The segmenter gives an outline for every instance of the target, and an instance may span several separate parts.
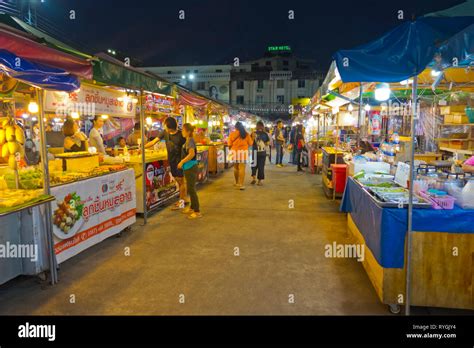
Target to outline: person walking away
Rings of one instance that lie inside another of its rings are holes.
[[[270,129],[267,127],[266,126],[265,131],[269,136],[270,140],[268,147],[268,157],[269,163],[272,163],[272,150],[273,144],[272,129]]]
[[[296,127],[292,127],[290,132],[289,139],[289,145],[291,148],[290,163],[295,164],[297,164],[297,140],[296,142],[297,127],[295,126]]]
[[[165,140],[166,148],[167,148],[168,160],[172,175],[178,184],[180,200],[171,207],[171,210],[180,210],[190,203],[187,197],[186,186],[183,170],[178,168],[178,164],[182,159],[182,150],[183,146],[186,142],[186,138],[183,136],[182,131],[178,129],[178,124],[175,118],[170,116],[165,119],[164,124],[165,130],[159,134],[156,138],[146,144],[144,148],[149,148],[154,147],[155,144],[163,139]]]
[[[278,121],[277,122],[277,126],[275,132],[275,136],[276,156],[276,166],[279,167],[283,167],[282,160],[283,162],[283,147],[285,143],[285,140],[283,132],[283,124],[281,120],[280,120]]]
[[[241,122],[237,122],[235,125],[235,130],[231,133],[229,137],[228,144],[232,154],[234,163],[234,174],[235,182],[234,186],[241,190],[245,189],[244,185],[245,171],[246,164],[248,160],[248,151],[249,147],[253,145],[253,141],[250,135],[246,132],[245,128]]]
[[[182,159],[178,164],[178,168],[183,171],[187,187],[187,191],[190,197],[191,201],[190,207],[184,209],[183,213],[189,214],[187,218],[192,219],[201,218],[202,216],[200,210],[199,201],[196,189],[196,184],[198,171],[197,148],[193,137],[194,127],[189,123],[185,123],[182,130],[182,134],[186,141],[182,148]]]
[[[297,170],[298,172],[303,171],[302,166],[301,168],[302,154],[303,150],[305,146],[303,125],[299,124],[296,128],[295,135],[295,140],[297,152],[296,157]]]
[[[93,119],[93,127],[90,132],[89,135],[89,145],[90,147],[94,147],[97,149],[97,153],[101,154],[102,155],[106,155],[106,149],[105,151],[104,141],[101,132],[102,128],[104,124],[104,120],[100,115],[96,115]]]
[[[252,179],[251,184],[263,185],[262,181],[265,179],[264,171],[266,159],[266,147],[270,144],[270,139],[269,135],[265,131],[263,122],[258,121],[256,125],[256,131],[252,134],[252,138],[254,141],[253,145],[252,158]],[[258,178],[258,182],[256,181]]]

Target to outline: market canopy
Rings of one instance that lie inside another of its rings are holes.
[[[98,54],[99,60],[93,62],[93,79],[98,82],[103,84],[138,90],[142,89],[149,92],[158,93],[165,95],[172,95],[173,89],[172,84],[159,80],[148,75],[131,67],[127,67],[108,61],[110,59],[104,55]]]
[[[440,54],[440,43],[445,43],[458,34],[464,33],[454,41],[462,45],[462,38],[467,37],[471,43],[473,36],[469,37],[474,23],[474,17],[423,17],[417,20],[403,23],[379,38],[369,43],[350,50],[339,50],[334,56],[339,74],[344,82],[398,82],[420,74],[433,60],[436,54]],[[444,53],[459,54],[460,49],[445,49]],[[467,59],[469,57],[463,56],[459,60]],[[452,57],[442,57],[447,60]],[[451,47],[450,45],[444,47]]]
[[[58,50],[36,42],[18,33],[14,32],[9,28],[5,28],[5,26],[0,26],[0,47],[21,58],[36,63],[63,70],[82,78],[88,79],[92,79],[92,67],[89,61],[70,54],[59,51]]]
[[[59,50],[76,56],[85,59],[92,59],[92,56],[88,54],[79,51],[67,44],[59,40],[20,19],[16,17],[5,14],[0,13],[0,26],[23,35],[28,38],[37,42]]]
[[[449,17],[470,16],[474,16],[474,0],[469,0],[460,4],[447,9],[435,12],[425,15],[425,17]]]
[[[78,78],[61,69],[51,67],[37,63],[33,63],[26,59],[20,58],[16,55],[4,49],[0,49],[0,71],[18,80],[32,84],[45,89],[49,89],[70,92],[76,90],[81,86]]]

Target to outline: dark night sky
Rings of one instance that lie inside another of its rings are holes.
[[[463,2],[462,0],[397,0],[359,1],[353,0],[315,1],[289,0],[285,1],[239,0],[187,0],[45,0],[38,12],[52,22],[61,31],[61,35],[85,46],[92,53],[112,48],[139,59],[146,65],[227,64],[237,57],[243,61],[260,57],[268,45],[290,45],[299,57],[315,59],[321,69],[326,70],[332,54],[338,49],[349,48],[370,41],[398,24],[397,11],[403,10],[407,18],[447,8]],[[186,11],[186,20],[178,20],[178,12],[181,8]],[[295,20],[288,20],[288,10],[295,10]],[[76,20],[70,20],[68,14],[71,9],[76,11]]]

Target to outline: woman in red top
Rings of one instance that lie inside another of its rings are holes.
[[[246,164],[248,160],[248,151],[249,147],[253,145],[253,141],[249,134],[246,132],[245,128],[241,122],[237,122],[235,126],[235,130],[230,134],[228,142],[231,152],[232,159],[234,163],[234,172],[235,182],[234,186],[240,190],[244,190],[245,188],[243,184],[245,176],[245,170]]]

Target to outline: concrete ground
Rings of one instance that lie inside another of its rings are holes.
[[[325,258],[324,245],[335,242],[345,244],[346,216],[338,212],[338,203],[327,199],[323,194],[320,176],[297,172],[294,166],[279,168],[267,164],[267,179],[262,187],[247,185],[247,191],[238,191],[233,188],[233,169],[199,187],[199,195],[204,216],[201,220],[190,221],[182,214],[166,208],[150,217],[148,225],[142,227],[141,220],[119,238],[113,237],[62,264],[60,271],[60,283],[55,286],[41,284],[36,278],[20,277],[0,287],[0,314],[67,315],[296,315],[341,315],[388,314],[387,307],[381,304],[361,264],[354,259]],[[124,251],[129,246],[131,256],[125,256]],[[427,309],[418,309],[419,314],[429,313]]]

